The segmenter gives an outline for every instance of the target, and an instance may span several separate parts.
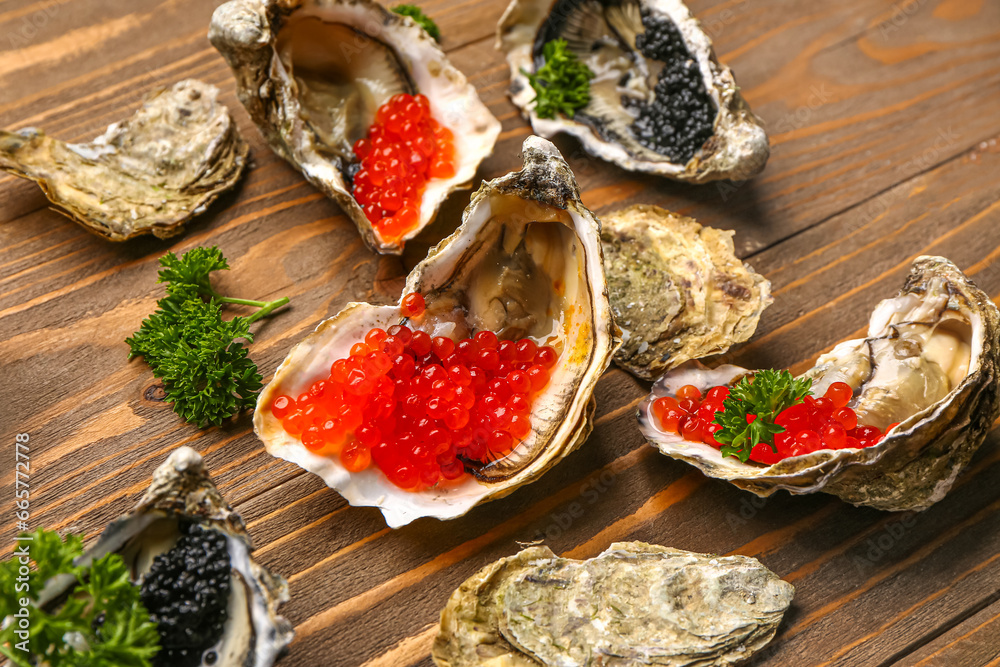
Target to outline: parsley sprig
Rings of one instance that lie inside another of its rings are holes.
[[[579,61],[575,53],[568,50],[568,43],[561,38],[546,43],[543,48],[545,64],[533,75],[522,68],[521,72],[526,76],[536,95],[533,101],[536,115],[541,118],[554,118],[558,112],[572,118],[577,110],[587,105],[590,101],[590,81],[595,75],[585,63]]]
[[[159,638],[156,626],[141,602],[139,589],[130,581],[128,568],[119,554],[108,554],[87,565],[75,565],[74,561],[82,554],[82,539],[71,534],[64,542],[56,532],[39,529],[20,545],[28,545],[29,555],[35,566],[26,578],[19,579],[19,556],[0,563],[0,620],[21,611],[20,599],[26,597],[33,603],[28,607],[30,633],[27,643],[28,653],[16,647],[23,640],[15,634],[18,622],[8,623],[0,632],[0,653],[18,667],[31,667],[40,663],[52,667],[148,667],[159,649]],[[45,610],[35,606],[46,581],[60,574],[70,575],[77,580],[74,590],[57,609]]]
[[[126,342],[130,347],[129,358],[143,356],[155,375],[162,380],[167,399],[173,403],[174,411],[187,421],[203,427],[209,424],[219,425],[225,419],[254,406],[257,394],[262,386],[262,377],[241,341],[252,342],[253,336],[249,329],[250,324],[289,302],[287,298],[266,302],[227,297],[215,291],[210,282],[210,273],[230,268],[220,249],[198,247],[178,258],[172,251],[160,259],[159,283],[167,283],[167,296],[159,300],[157,309]],[[247,317],[236,316],[227,321],[222,318],[222,304],[234,304],[258,307],[258,311]]]
[[[440,42],[441,36],[439,28],[436,23],[425,14],[418,6],[411,4],[401,4],[392,8],[392,11],[397,14],[410,17],[422,27],[435,41]]]
[[[723,403],[723,410],[716,413],[715,422],[723,428],[715,433],[715,439],[724,444],[721,451],[723,456],[733,456],[744,462],[748,461],[752,448],[762,442],[767,443],[775,452],[774,436],[785,431],[784,427],[775,424],[776,417],[783,410],[801,401],[810,394],[811,380],[807,378],[795,378],[786,370],[779,371],[766,369],[755,372],[752,378],[746,376],[730,388],[730,393]],[[754,419],[748,423],[748,415],[755,415]]]

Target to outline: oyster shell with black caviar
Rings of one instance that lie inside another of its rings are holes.
[[[951,262],[943,257],[923,256],[916,259],[898,296],[882,301],[872,313],[866,338],[845,341],[819,357],[814,367],[802,374],[812,380],[812,392],[821,396],[833,382],[845,382],[854,389],[849,405],[857,414],[859,424],[885,429],[897,423],[878,444],[864,448],[826,449],[784,459],[771,466],[721,456],[719,449],[662,431],[650,409],[656,397],[675,394],[682,385],[691,384],[702,389],[732,383],[751,371],[731,365],[708,369],[692,363],[669,372],[656,382],[651,395],[637,409],[640,428],[650,443],[666,455],[689,462],[711,477],[721,478],[763,497],[783,488],[796,495],[821,491],[839,496],[847,502],[891,511],[922,510],[942,499],[985,438],[1000,410],[1000,315],[996,305]]]
[[[153,660],[153,667],[270,667],[286,650],[294,635],[290,623],[278,614],[278,606],[290,598],[286,581],[252,560],[250,538],[241,517],[224,500],[204,469],[201,455],[189,447],[179,447],[155,470],[150,486],[133,511],[111,523],[92,547],[84,552],[75,564],[83,566],[110,553],[119,553],[129,568],[143,604],[158,628],[160,649]],[[40,606],[56,605],[77,582],[74,575],[59,575],[46,583],[38,599]]]
[[[616,341],[604,276],[598,221],[582,203],[573,174],[552,143],[531,136],[523,144],[524,168],[483,184],[463,214],[461,227],[429,252],[407,277],[403,294],[420,293],[427,305],[419,320],[402,317],[399,305],[348,304],[340,313],[322,323],[288,353],[271,382],[259,396],[253,427],[269,452],[317,474],[355,506],[378,506],[392,528],[425,516],[447,519],[461,516],[481,502],[503,496],[538,477],[578,447],[592,430],[593,388],[611,360]],[[456,341],[487,329],[503,340],[530,338],[560,352],[547,386],[535,395],[530,414],[531,431],[510,453],[491,461],[464,461],[468,475],[459,483],[412,491],[398,488],[375,466],[351,474],[336,456],[319,455],[306,448],[300,437],[289,433],[271,409],[276,396],[298,396],[329,375],[332,363],[349,356],[350,349],[376,327],[385,330],[399,324]]]
[[[511,74],[510,98],[530,120],[535,132],[547,138],[563,131],[577,138],[588,152],[630,171],[648,172],[695,183],[723,179],[746,180],[762,170],[769,156],[769,143],[762,124],[740,94],[731,70],[716,60],[710,39],[681,0],[512,0],[498,26],[497,47],[505,51]],[[559,113],[551,118],[540,118],[533,104],[535,93],[527,77],[545,65],[544,46],[557,38],[566,41],[569,50],[593,72],[589,102],[571,117]]]
[[[96,234],[117,242],[148,233],[164,239],[182,232],[182,224],[205,211],[216,198],[236,185],[247,163],[248,146],[241,138],[227,108],[218,102],[218,88],[191,78],[152,94],[130,119],[111,125],[102,136],[87,144],[67,144],[30,127],[15,133],[0,131],[0,169],[37,182],[56,209]]]
[[[602,239],[610,298],[616,322],[622,331],[623,344],[615,356],[616,363],[641,379],[650,380],[687,361],[725,352],[733,345],[747,340],[753,335],[763,310],[771,303],[770,282],[735,256],[732,237],[735,233],[702,226],[693,219],[677,215],[656,206],[635,205],[602,216]]]
[[[440,627],[432,648],[433,661],[440,667],[482,667],[501,664],[510,667],[583,667],[591,665],[690,667],[719,667],[744,661],[773,638],[795,590],[753,558],[738,555],[721,557],[636,542],[614,543],[599,556],[584,561],[558,557],[546,547],[533,547],[488,565],[466,581],[452,595],[442,613]]]
[[[225,58],[235,75],[239,98],[273,150],[297,168],[313,185],[339,204],[354,223],[367,246],[378,253],[401,254],[405,243],[431,223],[444,200],[455,190],[469,188],[480,163],[491,153],[501,125],[485,106],[463,74],[451,64],[434,39],[414,19],[391,12],[371,0],[230,0],[214,11],[208,39]],[[352,148],[357,140],[365,138],[379,108],[396,94],[425,95],[433,118],[454,135],[454,176],[430,179],[420,196],[418,223],[400,236],[385,234],[374,226],[352,193],[352,181],[360,166]]]

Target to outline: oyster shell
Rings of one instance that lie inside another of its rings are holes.
[[[258,399],[253,426],[269,452],[317,474],[355,506],[379,506],[389,526],[398,527],[424,515],[444,519],[461,516],[478,503],[507,494],[541,475],[582,443],[591,430],[593,387],[610,362],[615,342],[603,270],[598,221],[580,202],[578,187],[569,168],[552,143],[530,136],[523,144],[524,169],[483,184],[465,210],[460,228],[434,248],[407,278],[403,294],[418,292],[426,299],[426,311],[418,321],[402,320],[399,307],[351,303],[292,349]],[[531,415],[532,433],[507,456],[482,467],[466,466],[473,475],[461,483],[414,493],[397,488],[374,466],[359,473],[347,473],[338,459],[312,454],[271,414],[271,402],[281,394],[296,396],[327,375],[333,361],[348,356],[350,348],[374,327],[386,328],[402,322],[435,336],[466,337],[473,331],[492,330],[502,339],[529,337],[561,349],[560,363],[553,368],[549,384],[536,398]]]
[[[235,186],[247,164],[248,146],[241,138],[227,108],[218,102],[218,88],[191,78],[152,94],[130,119],[112,125],[90,144],[66,144],[30,127],[15,133],[0,131],[0,169],[37,182],[56,209],[93,232],[117,242],[148,233],[164,239],[180,233],[185,222],[202,213],[221,194]]]
[[[216,8],[208,37],[225,58],[235,74],[240,100],[275,152],[295,166],[311,183],[336,202],[354,222],[367,246],[379,253],[401,254],[405,242],[429,224],[450,192],[470,187],[479,164],[491,153],[501,125],[479,99],[472,84],[452,65],[433,39],[413,19],[391,12],[369,0],[232,0]],[[351,194],[348,171],[355,159],[351,146],[366,135],[378,108],[396,93],[423,94],[429,98],[432,115],[455,135],[456,173],[452,178],[430,180],[422,196],[418,226],[398,240],[382,239]]]
[[[770,282],[735,257],[732,239],[734,232],[703,227],[693,219],[677,215],[656,206],[636,205],[601,216],[602,239],[612,311],[622,332],[623,344],[615,356],[616,363],[638,377],[649,381],[686,361],[724,352],[732,345],[747,340],[753,335],[762,312],[771,303]]]
[[[729,68],[717,62],[709,37],[681,0],[512,0],[498,26],[497,47],[505,52],[511,73],[510,98],[530,120],[535,133],[548,138],[562,131],[577,138],[589,153],[631,171],[648,172],[695,184],[720,179],[746,180],[762,170],[769,156],[769,143],[761,120],[754,115],[741,95]],[[551,119],[539,118],[533,108],[534,93],[524,72],[536,72],[544,63],[543,44],[558,37],[567,40],[568,46],[596,75],[591,84],[591,101],[571,118],[561,115]],[[693,92],[687,86],[672,89],[659,75],[668,71],[703,84],[705,90]],[[670,67],[643,52],[662,47],[661,35],[671,44]],[[656,35],[637,47],[637,37],[647,33],[650,25],[655,27]],[[665,153],[663,142],[678,145]]]
[[[467,667],[493,665],[516,667],[607,665],[724,666],[745,660],[772,639],[795,590],[753,558],[742,556],[717,557],[637,542],[615,543],[597,557],[582,561],[556,557],[546,546],[532,547],[484,567],[453,593],[441,615],[441,625],[432,648],[432,658],[438,667]]]
[[[154,473],[150,486],[133,511],[111,523],[93,546],[80,557],[77,564],[87,564],[112,552],[120,553],[138,581],[148,572],[155,557],[168,551],[179,538],[180,521],[191,522],[202,530],[219,532],[225,536],[232,568],[228,613],[222,639],[203,654],[201,665],[216,667],[270,667],[286,649],[294,634],[289,622],[277,613],[278,606],[289,599],[287,584],[284,579],[255,562],[250,555],[252,546],[242,519],[224,500],[204,469],[201,455],[186,445],[174,451]],[[44,606],[57,600],[77,583],[72,575],[62,575],[49,581],[39,596],[39,604]]]
[[[721,456],[718,449],[660,431],[650,412],[650,402],[658,396],[671,395],[686,383],[703,388],[732,382],[750,371],[729,365],[710,370],[692,364],[669,372],[654,385],[652,395],[638,407],[640,428],[648,440],[664,454],[693,464],[709,476],[723,479],[763,497],[782,489],[798,494],[821,491],[835,495],[850,503],[894,511],[923,510],[943,498],[983,440],[1000,412],[997,369],[1000,362],[1000,315],[995,304],[952,263],[943,257],[917,257],[898,296],[880,302],[871,316],[867,338],[843,342],[819,357],[814,367],[802,375],[813,380],[813,392],[821,396],[832,382],[845,381],[856,390],[849,405],[858,413],[859,423],[883,428],[900,421],[878,445],[859,449],[820,450],[766,466]]]

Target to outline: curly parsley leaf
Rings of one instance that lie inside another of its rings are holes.
[[[75,561],[82,553],[82,539],[71,534],[64,542],[57,533],[40,529],[19,544],[27,546],[30,559],[35,565],[27,577],[18,582],[20,559],[18,555],[0,564],[0,615],[6,617],[21,609],[20,598],[27,597],[32,603],[28,606],[30,635],[26,641],[16,634],[18,623],[11,623],[0,631],[0,652],[19,667],[43,664],[53,667],[149,667],[159,648],[159,638],[156,626],[141,603],[139,590],[129,579],[129,569],[118,554],[109,554],[86,565],[76,565]],[[46,581],[58,575],[75,577],[76,586],[57,609],[43,610],[35,606]],[[14,588],[14,583],[27,583],[21,590]],[[27,653],[18,648],[18,643],[28,648]]]
[[[181,257],[169,253],[160,260],[159,282],[167,284],[167,296],[159,301],[157,310],[142,322],[140,329],[125,341],[130,347],[129,358],[143,356],[155,375],[163,381],[167,399],[173,403],[174,411],[187,421],[203,427],[209,424],[219,425],[227,418],[253,407],[263,380],[242,341],[253,342],[249,325],[287,303],[287,298],[264,302],[221,296],[210,284],[210,273],[230,268],[218,247],[193,249]],[[249,317],[235,317],[227,321],[222,318],[221,304],[253,305],[259,309]]]
[[[783,427],[776,424],[775,419],[781,411],[801,401],[810,394],[811,380],[807,378],[795,378],[786,370],[780,371],[765,369],[743,378],[730,388],[730,393],[723,403],[723,410],[716,414],[715,420],[722,428],[715,433],[716,440],[724,444],[721,451],[723,456],[733,456],[744,462],[748,461],[752,448],[763,441],[776,451],[774,436],[785,431]]]
[[[590,81],[595,76],[588,66],[579,60],[573,52],[569,51],[566,40],[556,39],[545,44],[543,48],[544,65],[533,75],[522,68],[521,72],[527,77],[535,93],[533,101],[535,113],[540,118],[554,118],[559,112],[573,119],[576,111],[590,103]]]
[[[401,4],[392,8],[392,11],[397,14],[410,17],[422,27],[435,41],[440,42],[441,36],[439,28],[436,23],[425,14],[418,6],[411,4]]]

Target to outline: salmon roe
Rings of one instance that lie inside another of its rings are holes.
[[[786,430],[774,436],[776,451],[768,444],[761,442],[752,449],[749,458],[754,461],[770,465],[787,458],[825,449],[865,448],[878,444],[896,424],[890,425],[884,432],[875,427],[859,425],[856,413],[847,405],[853,394],[851,387],[844,382],[834,382],[822,397],[806,396],[804,400],[785,409],[776,416],[775,423]],[[652,413],[664,431],[721,448],[722,444],[713,437],[722,427],[715,422],[715,413],[723,410],[723,403],[730,394],[727,386],[712,386],[702,400],[700,390],[691,384],[678,389],[675,397],[666,396],[657,398],[652,404]],[[756,415],[747,415],[748,421],[752,422]]]
[[[353,151],[360,162],[360,168],[354,176],[352,194],[382,239],[396,240],[416,227],[419,221],[421,196],[429,179],[450,178],[456,174],[454,139],[452,132],[438,123],[431,115],[429,101],[424,95],[397,94],[391,98],[377,110],[374,123],[370,127],[367,136],[354,142]]]
[[[271,401],[271,411],[289,435],[300,438],[304,446],[314,453],[338,458],[344,468],[355,474],[375,465],[398,488],[415,491],[466,478],[466,465],[475,466],[505,456],[531,433],[530,416],[534,399],[547,386],[558,352],[531,339],[500,341],[494,333],[485,330],[458,342],[397,324],[385,330],[376,327],[350,349],[350,356],[333,362],[328,377],[316,380],[308,390],[295,397],[281,394]]]

